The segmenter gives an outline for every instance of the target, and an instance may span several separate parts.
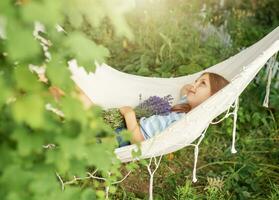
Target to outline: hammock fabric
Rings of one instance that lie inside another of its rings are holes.
[[[122,162],[127,162],[139,159],[150,158],[170,153],[178,150],[186,146],[195,145],[195,159],[197,156],[198,150],[198,146],[202,139],[206,129],[215,117],[228,110],[234,105],[235,109],[234,116],[235,116],[234,125],[236,125],[237,104],[238,97],[269,59],[279,51],[279,27],[278,27],[255,44],[243,50],[239,53],[215,65],[197,73],[190,75],[173,78],[168,78],[146,77],[128,74],[117,70],[105,64],[97,64],[96,71],[88,73],[83,68],[78,66],[75,60],[69,61],[69,68],[72,74],[72,78],[79,88],[96,104],[100,105],[103,109],[114,108],[124,106],[136,106],[139,102],[139,94],[145,99],[153,95],[164,96],[170,94],[174,97],[174,103],[178,102],[180,89],[185,84],[191,83],[204,72],[212,72],[217,73],[225,77],[230,83],[187,114],[186,116],[172,124],[160,134],[148,140],[141,142],[141,157],[133,158],[132,153],[133,149],[137,152],[138,148],[135,144],[115,149],[115,153]],[[234,148],[234,137],[233,138],[232,153],[237,152]],[[191,144],[199,138],[198,144]],[[234,126],[233,133],[235,137],[236,126]],[[265,107],[268,103],[268,97],[265,100]],[[273,70],[269,64],[269,70]],[[270,84],[270,77],[269,79],[268,87]],[[267,89],[268,94],[270,89]]]

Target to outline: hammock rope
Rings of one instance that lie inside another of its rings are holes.
[[[194,152],[194,165],[192,175],[192,180],[194,183],[197,182],[196,173],[196,169],[198,157],[199,150],[199,146],[204,137],[208,127],[206,127],[202,133],[197,143],[198,144],[193,144],[191,145],[195,147]]]
[[[149,173],[150,177],[149,182],[149,200],[153,200],[153,187],[154,175],[157,170],[159,166],[163,155],[160,155],[158,162],[156,157],[151,157],[149,160],[149,164],[147,165],[147,169]],[[152,162],[154,159],[155,169],[154,168],[153,172],[151,168]]]
[[[237,149],[236,151],[235,146],[236,130],[236,126],[237,118],[239,103],[239,98],[238,96],[234,104],[235,108],[233,113],[234,117],[233,129],[232,138],[232,142],[231,153],[233,154],[237,153]]]
[[[237,118],[239,103],[239,97],[237,97],[237,98],[233,104],[228,108],[226,113],[224,117],[219,120],[214,122],[213,121],[209,124],[214,124],[214,125],[219,123],[223,121],[225,119],[231,115],[233,115],[234,119],[233,120],[234,123],[233,124],[232,141],[231,153],[233,153],[233,154],[237,152],[235,146],[236,129],[237,124],[236,121],[237,123]],[[230,108],[234,108],[233,112],[229,112],[230,110]]]
[[[272,57],[267,64],[268,68],[267,71],[268,69],[268,75],[266,89],[266,93],[263,104],[264,107],[268,108],[269,101],[270,89],[271,82],[273,71],[275,67],[276,63],[277,53],[273,56]]]

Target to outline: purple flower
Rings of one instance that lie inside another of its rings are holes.
[[[173,98],[172,99],[171,95],[167,95],[162,98],[157,96],[151,96],[147,99],[134,108],[137,120],[138,120],[142,117],[149,117],[153,115],[166,115],[170,113],[171,111],[171,106]],[[103,113],[103,117],[104,121],[108,124],[114,129],[118,128],[119,127],[125,127],[125,120],[123,116],[121,114],[118,108],[110,108],[112,109],[104,110]]]
[[[167,95],[162,98],[157,96],[151,96],[147,99],[141,103],[136,107],[135,106],[135,111],[137,115],[138,119],[139,118],[143,116],[148,117],[152,115],[166,115],[170,113],[171,111],[171,107],[172,101],[173,99],[171,95]]]

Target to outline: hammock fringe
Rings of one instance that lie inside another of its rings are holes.
[[[158,161],[157,161],[156,157],[151,157],[149,160],[149,164],[147,166],[148,171],[150,176],[149,185],[149,200],[153,200],[153,185],[154,175],[159,166],[163,155],[160,155],[160,157]],[[154,158],[155,168],[153,172],[151,169],[151,167],[152,161]]]
[[[194,156],[194,162],[193,173],[192,177],[193,176],[192,180],[194,183],[197,182],[196,173],[196,169],[198,157],[199,150],[199,146],[204,137],[207,130],[208,126],[207,126],[202,133],[197,144],[191,144],[195,147]]]
[[[269,106],[268,107],[269,102],[270,88],[271,82],[273,71],[275,67],[277,55],[277,53],[272,56],[267,64],[268,68],[267,71],[268,69],[268,75],[266,89],[266,93],[263,104],[264,107],[268,108]]]
[[[233,130],[232,137],[232,142],[231,153],[233,154],[237,153],[237,149],[236,151],[235,146],[236,130],[236,126],[237,118],[239,103],[239,97],[237,97],[236,101],[235,99],[234,108],[235,106],[233,114],[234,116]]]

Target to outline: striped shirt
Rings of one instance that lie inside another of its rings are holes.
[[[186,113],[182,113],[172,112],[167,115],[153,115],[147,118],[143,117],[140,120],[140,125],[141,133],[142,133],[145,140],[150,138],[161,132],[171,124],[176,121],[183,117],[185,114]]]
[[[165,129],[171,124],[176,121],[180,119],[185,115],[187,115],[185,113],[171,112],[167,115],[153,115],[147,118],[144,117],[140,118],[139,124],[140,124],[141,133],[142,133],[145,140],[150,138],[160,133]],[[187,101],[187,99],[185,95],[180,98],[179,103],[186,103]]]

